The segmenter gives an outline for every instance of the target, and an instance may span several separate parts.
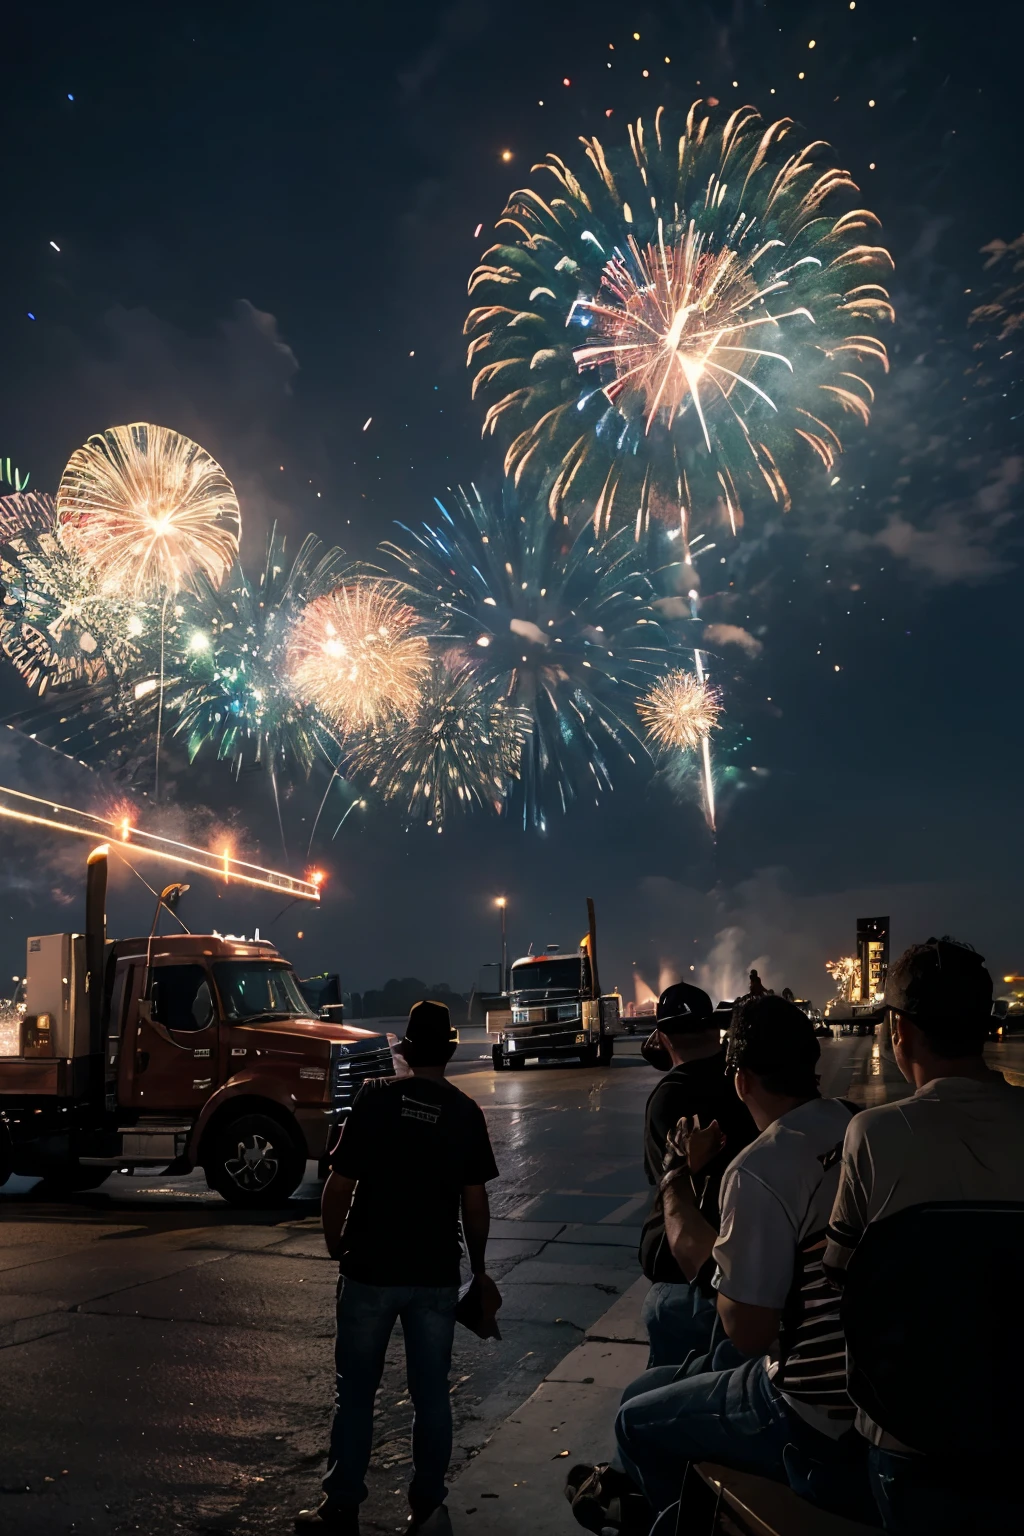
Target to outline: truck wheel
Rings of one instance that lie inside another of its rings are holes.
[[[598,1052],[598,1046],[591,1044],[580,1049],[578,1053],[579,1061],[579,1066],[587,1068],[591,1068],[597,1065],[599,1057]]]
[[[602,1066],[609,1066],[612,1062],[614,1050],[614,1040],[611,1038],[601,1041],[598,1051],[598,1064]]]
[[[501,1046],[498,1044],[492,1045],[492,1059],[494,1070],[499,1071],[505,1068],[506,1061],[503,1055]]]
[[[63,1167],[52,1169],[45,1174],[35,1189],[41,1194],[59,1196],[88,1191],[99,1187],[113,1172],[113,1168],[83,1166],[76,1163],[70,1163]]]
[[[230,1203],[238,1207],[264,1208],[284,1205],[301,1182],[305,1169],[305,1157],[286,1128],[277,1120],[266,1114],[250,1113],[226,1123],[215,1135],[210,1154],[203,1165],[208,1183]]]

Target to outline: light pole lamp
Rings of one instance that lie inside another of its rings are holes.
[[[496,904],[500,911],[501,923],[501,957],[500,990],[503,994],[507,991],[508,982],[507,969],[506,911],[507,899],[503,896],[496,898]]]

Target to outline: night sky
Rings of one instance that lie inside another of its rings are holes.
[[[588,894],[597,898],[605,984],[691,971],[730,996],[748,967],[823,1002],[826,958],[851,949],[856,916],[891,913],[895,949],[937,930],[973,942],[998,976],[1024,965],[1018,898],[1022,860],[1019,547],[1022,486],[1019,342],[974,349],[985,333],[967,320],[994,283],[980,248],[1024,231],[1019,154],[1020,7],[835,1],[826,4],[496,5],[256,4],[28,6],[5,30],[0,452],[52,492],[69,455],[90,433],[119,422],[153,420],[194,436],[225,465],[243,504],[243,558],[254,564],[273,520],[297,543],[310,530],[368,559],[397,519],[420,521],[460,481],[497,487],[501,459],[470,399],[462,330],[468,277],[510,192],[549,149],[571,158],[581,133],[617,142],[629,117],[706,96],[796,118],[809,137],[829,139],[883,223],[898,319],[870,430],[851,434],[836,488],[813,467],[793,479],[794,509],[778,526],[752,524],[721,570],[720,617],[743,626],[763,648],[742,658],[732,705],[737,774],[712,840],[698,809],[638,772],[601,801],[550,818],[546,837],[485,815],[447,826],[442,838],[374,804],[319,849],[329,886],[319,912],[195,885],[183,913],[193,925],[270,933],[304,973],[330,967],[358,991],[403,974],[468,988],[499,949],[495,894],[508,895],[511,951],[579,940]],[[22,971],[25,935],[82,924],[82,844],[40,842],[4,828],[0,889],[0,976]],[[291,787],[283,853],[265,775],[170,764],[173,824],[196,831],[206,814],[235,820],[267,861],[301,872],[320,785]],[[87,805],[102,802],[107,783],[6,730],[0,743],[0,781]],[[110,900],[112,932],[148,923],[152,898],[122,875]],[[22,684],[5,668],[0,693],[5,714],[24,703]]]

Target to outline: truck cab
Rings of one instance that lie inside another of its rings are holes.
[[[307,1002],[293,968],[271,943],[193,934],[102,941],[102,962],[89,969],[84,936],[58,933],[28,940],[25,1013],[20,1022],[17,1056],[0,1058],[0,1182],[12,1172],[41,1176],[56,1188],[94,1188],[114,1170],[148,1168],[182,1175],[202,1166],[209,1185],[237,1206],[271,1206],[286,1200],[303,1179],[308,1158],[322,1164],[358,1089],[368,1078],[395,1075],[390,1037],[322,1017]],[[94,973],[103,988],[98,1008],[91,993]]]
[[[529,1059],[575,1057],[582,1066],[607,1065],[612,1059],[615,1035],[621,1032],[618,995],[597,996],[587,940],[576,953],[554,953],[526,956],[512,963],[509,990],[510,1021],[502,1018],[491,1052],[495,1068],[521,1068]]]

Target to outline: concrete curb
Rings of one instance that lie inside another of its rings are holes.
[[[585,1342],[570,1352],[547,1376],[530,1398],[506,1420],[453,1484],[447,1504],[455,1536],[519,1536],[528,1531],[535,1536],[566,1536],[579,1531],[563,1492],[567,1469],[576,1463],[609,1460],[613,1447],[613,1424],[622,1389],[646,1367],[648,1347],[641,1321],[641,1310],[650,1282],[641,1276],[587,1332]]]

